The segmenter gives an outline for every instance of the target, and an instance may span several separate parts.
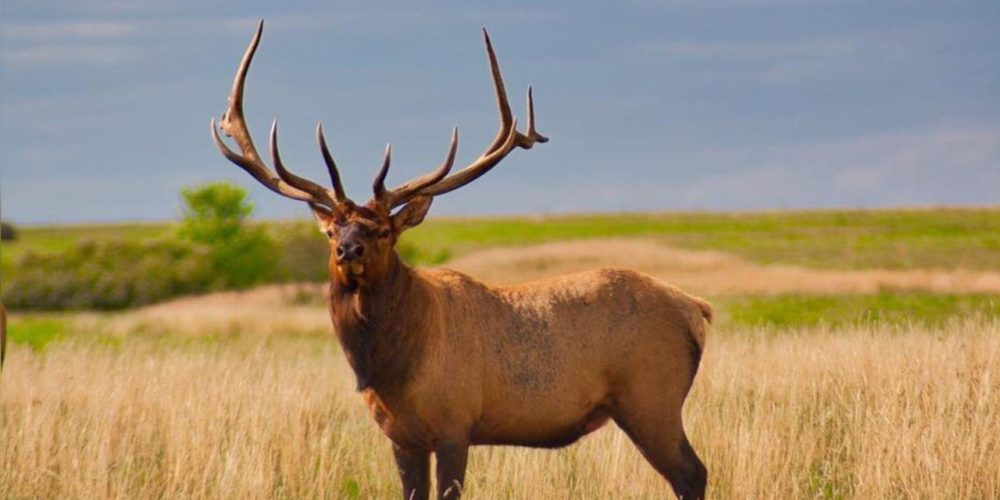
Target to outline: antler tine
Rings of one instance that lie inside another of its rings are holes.
[[[387,176],[391,161],[391,144],[387,142],[384,155],[383,163],[373,182],[373,188],[375,199],[381,201],[387,200],[387,191],[385,187],[385,180]]]
[[[486,29],[482,28],[493,83],[495,92],[495,96],[500,116],[500,128],[496,136],[490,146],[483,155],[485,155],[497,149],[506,139],[513,120],[513,115],[510,108],[500,67],[490,38]]]
[[[297,200],[309,202],[317,202],[312,195],[293,187],[276,177],[259,162],[232,151],[223,141],[219,134],[215,119],[213,118],[210,125],[213,138],[217,147],[225,157],[246,171],[259,182],[276,193]]]
[[[338,169],[330,152],[329,152],[323,132],[322,124],[318,122],[316,132],[318,141],[324,161],[327,166],[334,191],[337,202],[344,202],[347,198],[339,173]]]
[[[517,144],[519,134],[516,131],[516,118],[515,118],[506,138],[494,151],[486,153],[478,158],[475,162],[456,172],[436,183],[420,191],[418,195],[429,196],[435,196],[455,190],[479,178],[502,160]]]
[[[246,123],[243,108],[244,90],[246,77],[262,35],[263,21],[261,19],[242,59],[235,76],[229,99],[229,105],[220,122],[220,128],[236,142],[242,154],[237,153],[228,147],[219,135],[215,120],[211,120],[211,131],[216,145],[225,157],[248,172],[259,182],[276,193],[294,199],[336,208],[336,200],[326,188],[291,173],[281,164],[276,141],[276,123],[272,126],[271,139],[271,148],[278,173],[277,177],[262,160],[254,144]]]
[[[533,89],[529,85],[527,93],[527,105],[528,115],[526,141],[521,141],[519,137],[518,146],[524,149],[531,149],[535,143],[545,143],[549,141],[548,137],[542,135],[535,130],[535,117],[533,99]]]
[[[391,208],[405,203],[414,197],[422,190],[442,180],[450,171],[454,163],[456,157],[458,144],[458,128],[454,127],[452,132],[449,149],[447,156],[443,163],[435,170],[394,189],[386,194],[384,199]]]
[[[221,120],[220,125],[227,135],[234,139],[243,153],[252,160],[260,162],[260,157],[245,126],[243,107],[244,90],[246,77],[261,38],[264,22],[261,18],[236,73],[229,98],[229,105]]]
[[[277,119],[275,119],[272,124],[270,136],[270,149],[273,163],[280,179],[292,186],[308,193],[318,199],[330,199],[329,190],[323,187],[297,175],[288,170],[284,165],[280,157],[277,139]],[[336,199],[333,201],[341,201]]]

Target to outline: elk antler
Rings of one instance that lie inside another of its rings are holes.
[[[517,131],[516,121],[511,111],[498,62],[488,32],[483,28],[484,38],[500,115],[500,128],[492,144],[472,163],[446,177],[452,165],[457,145],[457,128],[453,131],[451,147],[447,160],[436,170],[390,191],[385,191],[384,180],[389,164],[388,148],[383,167],[376,178],[374,188],[376,199],[384,201],[391,208],[401,205],[417,196],[435,196],[455,190],[475,180],[487,172],[501,161],[516,147],[531,149],[535,143],[545,143],[549,139],[537,132],[534,126],[534,114],[532,88],[528,88],[527,99],[528,121],[527,131],[523,134]]]
[[[420,191],[431,186],[440,181],[448,174],[454,163],[458,144],[458,131],[456,126],[453,130],[448,154],[445,161],[434,171],[412,180],[390,191],[386,190],[384,183],[390,165],[391,145],[387,145],[383,165],[374,179],[373,188],[376,200],[382,201],[390,208],[401,205],[415,197]]]
[[[221,120],[220,127],[226,134],[234,139],[243,155],[236,153],[225,144],[219,135],[214,117],[211,122],[212,135],[218,148],[226,158],[242,168],[266,187],[283,196],[302,201],[323,205],[336,210],[339,203],[347,201],[336,167],[327,149],[322,134],[322,128],[318,127],[317,135],[334,187],[333,192],[309,180],[298,176],[286,169],[281,161],[277,144],[277,121],[272,124],[270,139],[270,149],[277,176],[271,170],[262,160],[255,147],[247,127],[243,111],[243,94],[246,76],[259,43],[263,28],[263,20],[261,20],[238,68],[229,99],[229,105]]]
[[[261,19],[237,70],[229,100],[229,105],[217,128],[214,118],[210,127],[216,144],[225,157],[245,170],[266,187],[279,194],[289,198],[325,206],[335,210],[342,204],[350,202],[345,193],[337,167],[328,149],[321,124],[317,126],[316,135],[324,161],[328,169],[333,189],[325,188],[288,170],[281,160],[277,142],[277,121],[272,124],[270,139],[270,150],[276,174],[263,162],[255,147],[247,127],[243,111],[243,94],[247,74],[261,37],[264,23]],[[391,190],[386,189],[384,183],[390,165],[391,147],[387,146],[383,164],[373,183],[375,200],[391,209],[407,202],[418,196],[433,196],[447,193],[471,182],[486,173],[504,158],[516,147],[531,149],[535,143],[543,143],[549,140],[535,130],[532,90],[529,86],[527,95],[528,123],[526,134],[517,131],[516,120],[511,112],[498,62],[488,34],[484,28],[483,33],[501,120],[500,128],[491,145],[472,163],[449,176],[456,155],[458,140],[457,128],[453,130],[448,154],[444,162],[435,170]],[[235,140],[242,154],[236,153],[226,145],[219,135],[219,128]]]

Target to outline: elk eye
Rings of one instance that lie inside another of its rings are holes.
[[[378,233],[378,238],[382,239],[387,238],[389,237],[391,233],[389,229],[383,229],[382,231]]]
[[[334,231],[331,229],[327,229],[325,232],[328,238],[332,238],[334,234]]]

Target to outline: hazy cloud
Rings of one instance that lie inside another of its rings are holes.
[[[3,64],[16,68],[34,66],[98,65],[103,66],[117,65],[128,62],[135,57],[137,52],[135,48],[123,45],[64,45],[60,44],[33,47],[5,49],[2,53]]]
[[[773,58],[804,57],[811,58],[848,55],[856,50],[856,43],[843,39],[812,40],[776,42],[772,41],[677,41],[658,44],[645,44],[642,49],[645,53],[662,55],[669,57],[687,57],[700,59],[717,57],[726,58]]]
[[[693,183],[684,196],[686,202],[696,206],[711,206],[720,201],[731,207],[771,208],[838,205],[846,202],[853,205],[930,204],[962,203],[967,204],[1000,203],[1000,126],[985,124],[947,125],[927,130],[892,132],[820,143],[747,148],[713,154],[706,160],[724,171]]]
[[[877,74],[895,71],[899,64],[912,64],[920,52],[928,50],[925,40],[914,38],[910,32],[896,30],[883,30],[875,32],[848,35],[780,40],[684,40],[665,42],[644,42],[639,45],[639,51],[646,56],[695,63],[703,65],[708,61],[726,64],[738,71],[743,70],[752,72],[757,79],[762,81],[786,83],[809,79],[863,73],[870,77]]]
[[[4,25],[3,36],[5,43],[15,43],[22,42],[41,43],[81,39],[85,40],[104,39],[112,39],[134,34],[139,30],[136,22],[100,21],[75,21],[72,22],[10,23]]]

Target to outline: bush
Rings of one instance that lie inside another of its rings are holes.
[[[14,272],[4,280],[2,293],[6,304],[13,309],[115,309],[148,304],[180,295],[207,291],[214,285],[215,277],[209,252],[205,249],[191,244],[170,241],[140,242],[113,240],[99,243],[84,242],[64,252],[40,254],[30,252],[21,257]]]
[[[281,281],[290,282],[322,282],[329,279],[328,263],[330,250],[326,238],[311,221],[303,221],[270,225],[280,248],[278,262],[278,271]]]
[[[0,222],[0,240],[7,241],[13,240],[17,239],[17,231],[15,227],[11,223],[7,222]]]
[[[216,288],[244,288],[267,281],[273,281],[276,277],[277,263],[276,256],[278,248],[263,227],[249,227],[246,222],[254,207],[247,199],[247,192],[243,188],[227,182],[216,182],[182,189],[182,196],[185,203],[182,222],[178,233],[180,237],[196,244],[208,247],[216,277]]]
[[[435,251],[428,251],[405,239],[402,239],[396,245],[396,250],[401,259],[409,265],[420,266],[424,265],[429,266],[439,265],[449,261],[451,258],[451,253],[449,249],[445,248]]]
[[[114,240],[83,242],[58,253],[27,253],[11,265],[6,262],[0,291],[10,308],[26,310],[89,309],[109,310],[144,305],[183,295],[223,289],[244,288],[263,283],[286,282],[324,282],[328,280],[329,247],[326,239],[311,222],[250,225],[247,219],[254,210],[245,190],[229,183],[211,183],[183,189],[182,196],[184,201],[183,218],[174,239],[154,241]],[[400,255],[408,263],[435,264],[448,260],[448,251],[427,252],[404,240],[396,247]]]

